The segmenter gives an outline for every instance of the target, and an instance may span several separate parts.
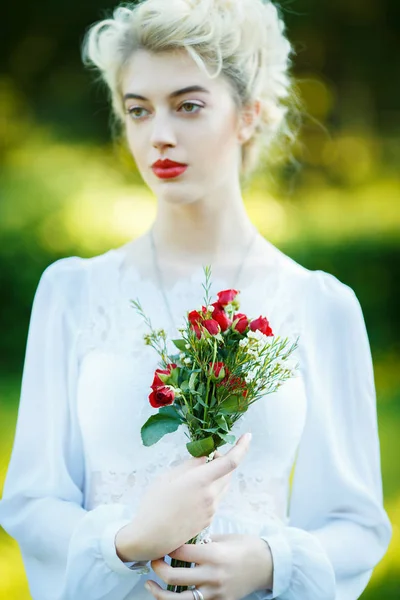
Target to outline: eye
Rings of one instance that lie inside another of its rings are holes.
[[[193,113],[197,113],[201,108],[202,110],[203,106],[189,101],[187,101],[183,103],[180,108],[188,107],[195,107],[199,109],[199,110],[184,110],[183,112],[190,114]]]
[[[126,110],[126,113],[135,120],[139,119],[142,115],[137,113],[137,112],[134,111],[143,111],[145,110],[143,107],[135,106]]]

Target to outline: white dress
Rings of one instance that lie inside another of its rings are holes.
[[[171,338],[178,335],[171,327],[159,288],[131,265],[126,270],[124,246],[92,258],[70,257],[56,261],[44,271],[35,294],[28,336],[16,433],[0,506],[0,524],[19,543],[33,600],[149,600],[153,597],[143,586],[150,578],[167,587],[152,570],[147,574],[131,570],[116,554],[114,540],[116,532],[131,519],[147,485],[158,474],[188,457],[183,427],[149,448],[141,444],[140,427],[154,411],[148,402],[149,388],[160,357],[142,341],[146,326],[129,301],[138,297],[154,327],[164,327]],[[269,243],[269,266],[241,292],[241,311],[256,319],[261,314],[269,319],[275,335],[300,337],[296,356],[301,372],[278,390],[252,405],[233,430],[237,437],[246,430],[253,433],[250,450],[232,478],[231,487],[220,505],[209,533],[250,533],[263,537],[271,548],[274,565],[273,591],[251,593],[245,600],[356,600],[365,589],[373,569],[386,552],[393,530],[383,506],[374,380],[370,349],[360,304],[352,289],[327,272],[305,269]],[[186,311],[202,306],[204,274],[200,268],[191,279],[180,279],[168,293],[178,328]],[[212,294],[231,286],[213,279]],[[296,459],[292,491],[289,498],[289,476]]]

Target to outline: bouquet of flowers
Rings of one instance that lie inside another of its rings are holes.
[[[212,461],[218,448],[227,443],[233,444],[236,438],[231,432],[234,425],[244,414],[254,402],[275,391],[287,380],[295,375],[298,364],[293,367],[289,357],[298,346],[297,341],[290,343],[288,338],[282,339],[274,334],[266,317],[250,318],[245,314],[238,312],[240,305],[238,298],[240,291],[233,289],[219,291],[216,302],[210,303],[211,267],[205,266],[204,303],[201,308],[187,313],[184,326],[179,330],[182,338],[171,340],[179,352],[168,355],[166,344],[167,337],[164,329],[154,330],[150,321],[144,313],[138,300],[131,300],[132,305],[143,318],[151,332],[144,336],[145,343],[156,350],[162,360],[155,372],[149,397],[150,405],[159,411],[148,419],[141,429],[142,443],[148,447],[158,442],[165,434],[174,432],[181,426],[185,426],[185,433],[188,438],[187,450],[194,457],[206,456]],[[204,543],[207,534],[205,530],[186,543]],[[180,592],[188,588],[182,586],[168,586],[168,590]],[[172,558],[171,566],[192,566]]]

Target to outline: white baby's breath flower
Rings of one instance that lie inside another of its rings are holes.
[[[247,353],[248,355],[257,357],[259,353],[258,349],[250,347],[250,348],[247,349]]]
[[[183,362],[188,365],[189,365],[193,362],[192,361],[190,357],[188,357],[184,359]]]
[[[180,359],[185,359],[185,355],[186,357],[185,353],[180,353],[179,356]]]
[[[215,307],[210,305],[208,307],[207,305],[207,310],[211,312],[213,312],[215,309]]]
[[[251,382],[255,379],[256,375],[256,371],[255,369],[251,369],[246,375],[244,379],[245,379],[246,383],[250,383]]]
[[[190,344],[186,343],[188,344],[185,344],[185,348],[187,349],[190,349],[191,345],[190,347]]]
[[[243,339],[239,341],[239,346],[242,347],[246,347],[248,344],[249,340],[245,338],[243,338]]]
[[[256,332],[255,332],[251,330],[249,332],[248,330],[247,337],[250,339],[257,339],[257,337]]]

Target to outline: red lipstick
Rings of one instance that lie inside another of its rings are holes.
[[[155,162],[152,166],[153,171],[158,178],[165,179],[174,178],[179,176],[187,169],[188,165],[169,160],[170,159],[163,159]]]

